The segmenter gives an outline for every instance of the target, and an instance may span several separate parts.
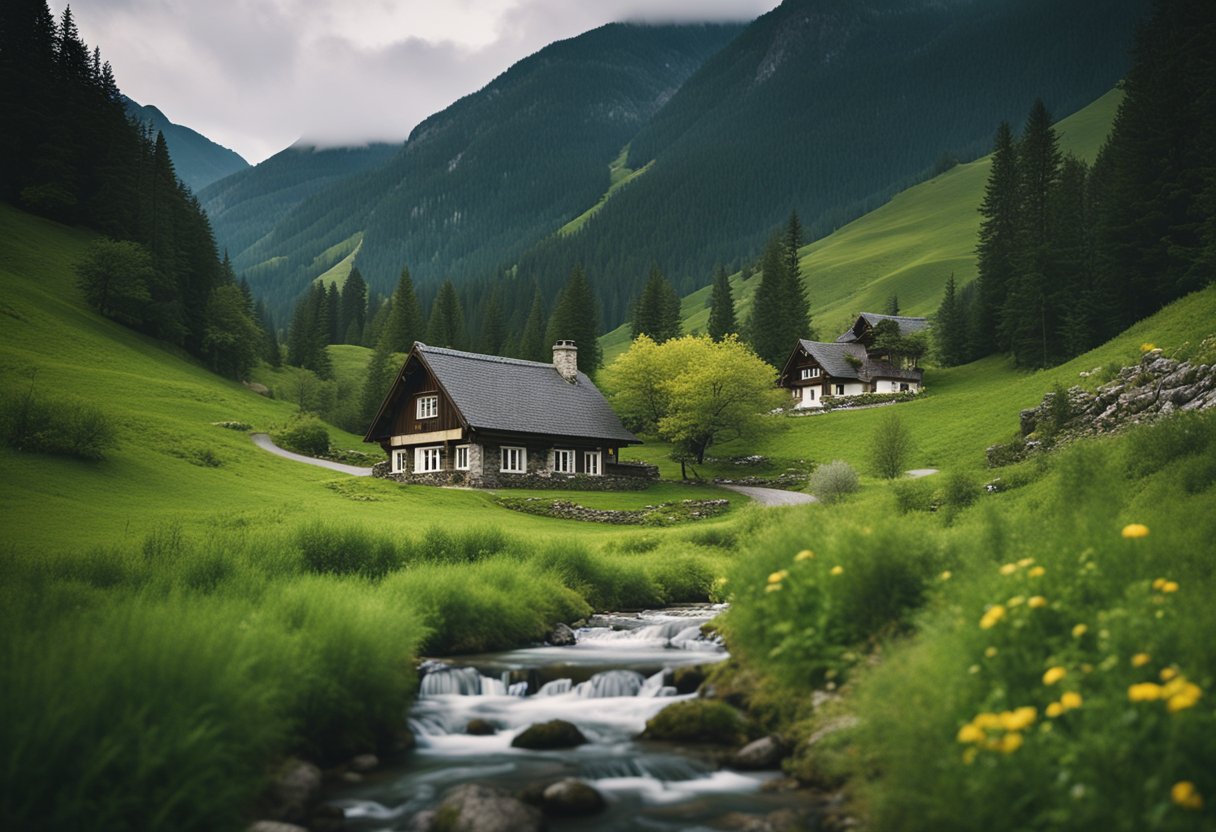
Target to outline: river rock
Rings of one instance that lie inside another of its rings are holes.
[[[485,736],[495,734],[497,730],[494,724],[487,720],[480,718],[473,718],[466,724],[466,733],[470,735],[479,736]]]
[[[322,772],[316,765],[296,758],[290,758],[282,766],[272,780],[270,794],[275,810],[274,814],[285,821],[301,821],[305,819],[308,806],[314,799],[322,784]]]
[[[735,709],[720,701],[714,700],[698,699],[673,704],[666,707],[648,722],[643,737],[649,739],[692,742],[734,746],[745,739],[743,719]]]
[[[428,813],[422,827],[415,823],[415,827],[436,832],[441,829],[445,832],[538,832],[543,829],[543,815],[541,811],[500,790],[479,784],[463,784],[455,788],[447,795],[434,813]]]
[[[278,821],[266,820],[260,820],[253,823],[247,827],[247,832],[310,832],[306,828],[295,824]]]
[[[562,720],[553,720],[548,722],[534,724],[513,739],[511,745],[515,747],[533,750],[546,750],[572,748],[586,743],[588,738],[572,723]]]
[[[733,755],[730,763],[734,768],[753,771],[777,769],[786,754],[786,747],[778,737],[770,735],[747,744]]]
[[[547,787],[543,793],[543,806],[546,813],[563,817],[578,817],[590,815],[600,812],[606,807],[606,803],[599,791],[582,781],[575,778],[566,778]]]
[[[688,694],[696,692],[705,680],[706,676],[704,670],[699,666],[684,666],[675,668],[673,675],[674,686],[679,694]]]
[[[356,756],[349,761],[348,765],[348,769],[355,772],[367,772],[373,770],[379,766],[380,761],[377,755],[370,753],[364,753]]]
[[[552,629],[546,637],[546,642],[553,646],[572,646],[576,644],[576,637],[574,631],[564,623],[558,622]]]

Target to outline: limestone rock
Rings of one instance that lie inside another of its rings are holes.
[[[770,735],[747,744],[732,756],[731,765],[735,768],[745,770],[769,770],[779,768],[782,759],[786,756],[787,750],[783,742],[778,737]]]
[[[547,643],[553,646],[572,646],[576,644],[576,637],[574,632],[570,627],[560,622],[554,625],[554,626],[545,639]]]
[[[600,812],[606,807],[606,803],[599,791],[582,781],[575,778],[567,778],[548,786],[543,793],[543,806],[546,813],[563,817],[578,817],[590,815]]]
[[[553,720],[548,722],[534,724],[512,740],[512,747],[534,750],[546,750],[570,748],[585,744],[588,738],[572,723],[562,720]]]
[[[427,828],[433,830],[441,829],[452,832],[539,832],[543,827],[543,816],[540,810],[521,801],[500,790],[479,784],[470,783],[458,786],[449,792],[431,818]]]

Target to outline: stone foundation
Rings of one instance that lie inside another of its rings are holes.
[[[625,474],[609,473],[596,476],[581,474],[563,474],[545,470],[534,470],[518,474],[495,471],[478,474],[473,471],[448,470],[429,473],[392,473],[388,460],[373,465],[372,476],[391,480],[404,484],[495,489],[514,488],[545,490],[614,491],[644,490],[658,479],[658,469],[654,466],[631,465],[625,466],[618,464],[606,466],[608,470],[624,467],[646,469],[639,474],[631,471]],[[529,454],[529,468],[532,468],[532,454]]]

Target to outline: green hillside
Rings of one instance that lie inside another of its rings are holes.
[[[499,508],[489,493],[402,486],[384,481],[358,480],[277,458],[253,446],[246,432],[216,427],[215,422],[238,421],[266,431],[286,424],[296,415],[293,404],[267,399],[207,371],[183,353],[98,316],[83,305],[73,284],[73,267],[93,236],[0,205],[0,283],[5,324],[0,329],[0,387],[8,398],[27,391],[32,379],[38,396],[74,398],[95,403],[117,424],[120,446],[100,464],[0,448],[0,509],[7,545],[52,550],[136,541],[166,523],[180,524],[188,534],[245,528],[287,530],[318,517],[354,522],[413,536],[436,524],[462,528],[484,524],[541,536],[576,535],[598,540],[621,532],[610,527],[538,518]],[[340,376],[360,385],[367,352],[357,347],[333,348]],[[335,430],[330,435],[337,446],[367,449],[358,437]]]
[[[979,207],[990,167],[990,156],[971,163],[956,166],[943,174],[898,194],[890,202],[802,249],[801,268],[810,301],[813,321],[821,338],[835,337],[858,312],[881,310],[892,293],[898,296],[904,314],[927,315],[936,310],[946,280],[952,272],[961,287],[976,277],[975,247],[980,223]],[[1061,149],[1092,163],[1111,126],[1121,95],[1116,89],[1057,124]],[[683,298],[684,331],[705,331],[708,319],[709,286]],[[738,272],[731,277],[739,320],[746,320],[758,277],[744,282]],[[628,348],[629,327],[626,323],[601,339],[606,362]]]
[[[590,218],[596,215],[606,203],[620,188],[633,181],[646,172],[653,163],[649,162],[637,169],[630,169],[627,160],[630,145],[626,145],[616,159],[611,162],[609,166],[610,184],[608,189],[593,206],[558,229],[558,235],[566,236],[580,230]]]

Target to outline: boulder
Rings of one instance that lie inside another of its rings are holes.
[[[591,815],[600,812],[606,807],[606,803],[599,791],[582,781],[575,778],[567,778],[548,786],[543,793],[543,808],[546,813],[561,817],[579,817]]]
[[[470,783],[458,786],[448,793],[435,812],[426,828],[448,832],[539,832],[543,827],[543,815],[541,811],[500,790],[479,784]]]
[[[672,704],[665,708],[649,721],[642,736],[647,739],[692,742],[722,745],[736,745],[745,739],[743,719],[735,709],[720,701],[714,700],[698,699]]]
[[[466,733],[470,735],[479,736],[485,736],[495,734],[497,730],[494,724],[482,718],[473,718],[466,724]]]
[[[306,828],[295,824],[277,821],[267,820],[260,820],[253,823],[247,827],[247,832],[310,832]]]
[[[778,737],[770,735],[747,744],[733,755],[730,763],[734,768],[752,771],[769,770],[778,768],[787,751],[785,745]]]
[[[512,747],[534,750],[546,750],[570,748],[585,744],[588,738],[572,723],[562,720],[553,720],[548,722],[534,724],[512,740]]]
[[[705,680],[706,674],[701,666],[683,666],[675,669],[673,673],[674,686],[679,694],[688,694],[696,692]]]
[[[371,753],[365,753],[356,756],[350,760],[347,766],[349,770],[356,772],[368,772],[378,767],[380,763],[378,756]]]
[[[281,767],[272,780],[269,792],[276,816],[287,821],[303,821],[306,817],[309,804],[313,802],[322,784],[322,772],[316,765],[296,758],[289,758]]]
[[[545,639],[547,643],[553,646],[572,646],[576,644],[576,636],[574,632],[570,627],[560,622],[554,625],[554,626]]]

